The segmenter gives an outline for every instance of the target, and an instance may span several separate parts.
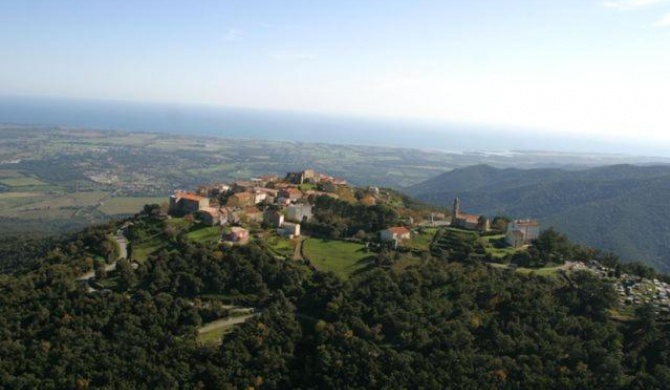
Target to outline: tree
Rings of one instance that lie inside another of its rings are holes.
[[[552,227],[543,231],[539,234],[538,238],[532,241],[533,246],[537,249],[544,263],[550,262],[561,263],[570,258],[572,253],[572,245],[567,237],[563,234],[558,232]]]

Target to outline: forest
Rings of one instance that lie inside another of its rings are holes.
[[[668,321],[650,306],[640,305],[629,320],[610,315],[620,303],[613,287],[585,270],[560,277],[547,277],[496,268],[462,251],[439,251],[422,257],[421,262],[401,269],[392,266],[400,254],[386,249],[374,255],[371,265],[345,279],[273,256],[261,243],[226,249],[192,242],[184,233],[171,237],[171,244],[135,267],[122,258],[114,271],[104,272],[100,268],[116,255],[109,235],[126,222],[132,222],[131,235],[154,235],[164,224],[148,209],[129,220],[91,227],[55,243],[45,243],[37,258],[0,276],[0,381],[6,389],[65,389],[110,388],[128,389],[347,388],[573,388],[665,388],[670,379]],[[229,304],[252,306],[257,314],[222,336],[218,343],[205,343],[197,337],[202,324],[226,316]],[[607,258],[614,266],[618,259],[568,242],[565,237],[554,231],[537,243],[536,259],[554,258],[571,251],[570,256]],[[102,289],[92,292],[76,278],[95,269]],[[369,223],[383,223],[383,208]],[[339,210],[337,202],[327,210]]]

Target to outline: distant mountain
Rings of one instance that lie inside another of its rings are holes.
[[[452,171],[405,189],[404,192],[422,201],[442,206],[450,206],[455,197],[461,198],[461,206],[465,211],[490,215],[505,215],[516,218],[539,218],[544,227],[554,226],[569,236],[573,241],[616,252],[625,260],[641,260],[665,272],[670,271],[670,204],[667,199],[670,194],[670,166],[647,166],[617,165],[579,170],[549,169],[499,169],[484,165],[478,165]]]

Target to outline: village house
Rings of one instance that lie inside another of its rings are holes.
[[[302,193],[299,189],[295,188],[292,188],[288,187],[290,188],[285,188],[279,191],[278,196],[281,203],[282,199],[291,201],[292,202],[302,198],[303,194]]]
[[[200,210],[201,208],[209,206],[209,198],[199,196],[195,193],[183,191],[176,191],[169,199],[169,210],[170,214],[183,214],[194,213]]]
[[[318,181],[322,182],[329,182],[335,185],[345,185],[347,184],[346,180],[342,179],[339,179],[328,175],[322,174],[318,174]]]
[[[223,184],[212,184],[210,185],[206,185],[198,187],[197,194],[204,197],[214,198],[226,192],[231,188],[227,185]]]
[[[460,212],[460,202],[458,198],[456,198],[453,205],[451,226],[468,230],[478,231],[483,233],[490,231],[490,220],[484,216],[464,213]]]
[[[274,203],[276,200],[279,191],[275,189],[268,188],[262,187],[260,187],[255,189],[256,194],[257,193],[261,193],[265,194],[265,202],[268,203]]]
[[[284,222],[278,230],[278,234],[282,236],[287,236],[291,238],[300,236],[300,224],[287,222]]]
[[[222,215],[225,215],[226,221],[224,224],[236,224],[240,223],[240,216],[241,212],[240,209],[229,207],[224,207],[220,208]]]
[[[205,224],[209,226],[223,225],[227,223],[227,213],[223,210],[217,208],[209,207],[202,207],[198,212],[199,217],[201,221]]]
[[[297,172],[288,172],[284,180],[284,181],[292,184],[299,185],[306,183],[313,183],[317,180],[317,175],[313,169],[308,169],[303,171]]]
[[[284,222],[284,216],[279,210],[267,209],[263,214],[263,222],[270,226],[275,228],[279,228]]]
[[[308,204],[296,204],[288,206],[286,210],[286,218],[288,221],[301,222],[304,220],[308,220],[312,218],[312,206]]]
[[[527,219],[525,220],[516,220],[509,223],[506,238],[507,243],[514,248],[530,244],[532,240],[537,239],[540,233],[540,226],[539,221]]]
[[[263,213],[254,206],[247,206],[242,210],[243,218],[249,223],[258,223],[262,222],[263,218]]]
[[[241,207],[250,206],[255,204],[255,194],[248,192],[239,192],[241,193],[236,193],[228,197],[226,205],[230,207]]]
[[[393,242],[391,241],[399,242],[405,240],[409,240],[411,237],[411,233],[407,228],[403,227],[393,227],[388,229],[380,231],[380,240],[383,242]]]
[[[266,200],[267,198],[267,193],[260,191],[255,191],[254,194],[254,204],[259,204]]]
[[[254,183],[250,181],[235,181],[237,182],[233,183],[232,190],[235,193],[249,192],[253,192],[254,191],[256,187]]]
[[[266,175],[264,176],[259,177],[255,178],[252,178],[251,181],[255,187],[264,187],[268,185],[268,183],[274,182],[278,180],[278,177],[275,175]]]
[[[248,243],[249,239],[249,231],[241,227],[231,227],[223,233],[222,239],[223,241],[241,245]]]

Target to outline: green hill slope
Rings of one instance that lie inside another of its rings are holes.
[[[455,197],[461,197],[464,210],[491,215],[505,215],[517,218],[539,218],[545,227],[554,226],[568,235],[573,241],[614,251],[627,260],[642,260],[664,271],[670,270],[670,224],[670,205],[666,202],[670,189],[670,166],[648,166],[615,165],[584,170],[538,169],[527,170],[513,169],[498,169],[486,166],[475,166],[453,171],[406,189],[407,193],[422,201],[443,206],[449,206]]]

